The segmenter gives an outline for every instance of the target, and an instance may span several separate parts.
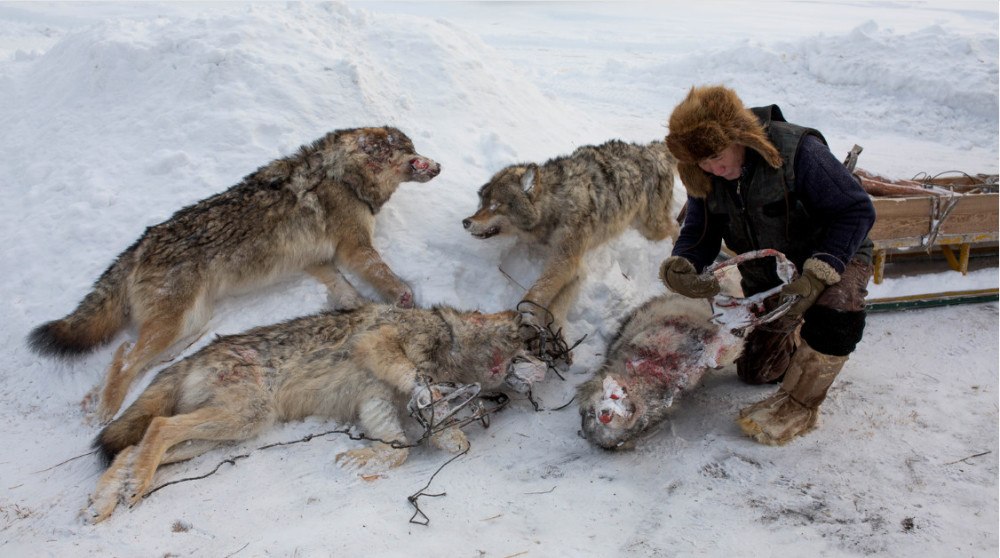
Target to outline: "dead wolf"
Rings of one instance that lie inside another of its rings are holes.
[[[587,251],[619,235],[630,225],[650,240],[661,240],[678,232],[672,210],[675,160],[662,141],[642,146],[613,140],[598,146],[583,146],[570,155],[550,160],[541,165],[532,163],[512,165],[499,171],[479,191],[479,210],[463,221],[463,226],[475,237],[484,239],[499,235],[515,235],[526,242],[546,246],[550,254],[541,275],[522,299],[552,311],[557,325],[563,322],[578,288],[582,258]],[[524,319],[537,326],[538,317],[528,312]]]
[[[94,524],[109,516],[120,501],[133,506],[148,489],[158,465],[193,458],[224,442],[250,439],[274,423],[321,415],[345,423],[357,423],[370,438],[382,440],[368,447],[345,452],[336,459],[352,467],[374,469],[396,467],[407,457],[401,412],[409,401],[424,406],[441,397],[440,391],[424,382],[468,384],[477,383],[486,391],[513,385],[519,391],[545,376],[546,364],[525,352],[519,336],[515,311],[488,314],[458,311],[452,308],[408,309],[373,303],[352,310],[324,312],[220,338],[192,355],[160,371],[140,397],[100,433],[94,443],[110,466],[101,478],[82,516]],[[430,436],[432,444],[455,454],[469,448],[466,436],[454,426]]]
[[[337,130],[292,154],[262,167],[231,188],[178,211],[169,220],[149,228],[103,274],[71,315],[39,326],[29,336],[29,345],[38,353],[65,357],[82,353],[108,341],[130,321],[139,328],[135,346],[124,342],[117,350],[101,384],[84,400],[87,405],[100,395],[95,417],[102,425],[114,417],[135,377],[169,348],[201,331],[212,314],[213,300],[225,293],[265,283],[288,273],[304,270],[326,284],[335,307],[350,308],[363,302],[359,294],[337,268],[349,269],[374,287],[381,295],[403,307],[413,306],[413,290],[390,269],[371,243],[375,216],[402,182],[427,182],[439,174],[441,165],[416,153],[410,138],[393,127]]]
[[[640,435],[664,419],[677,394],[696,385],[707,370],[732,364],[743,350],[742,340],[731,334],[728,328],[711,322],[712,308],[706,301],[686,298],[672,293],[653,298],[627,317],[606,350],[606,360],[590,379],[578,386],[577,393],[584,437],[596,445],[609,450],[630,449]]]

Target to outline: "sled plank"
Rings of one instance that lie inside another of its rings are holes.
[[[891,198],[873,197],[872,201],[876,211],[876,220],[869,236],[875,241],[919,237],[929,233],[931,224],[930,219],[932,207],[932,198],[928,196],[913,196],[911,197],[895,197]]]
[[[982,233],[997,232],[1000,219],[1000,194],[994,193],[987,194],[971,194],[962,196],[947,217],[940,226],[940,234],[947,235],[964,235]]]

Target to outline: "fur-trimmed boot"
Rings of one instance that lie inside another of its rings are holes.
[[[784,445],[796,437],[814,429],[817,423],[820,404],[824,401],[829,388],[847,360],[848,356],[833,356],[818,352],[803,341],[793,355],[784,379],[777,392],[766,399],[740,411],[740,418],[735,421],[747,435],[766,445]]]

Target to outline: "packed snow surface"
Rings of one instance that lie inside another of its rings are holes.
[[[647,241],[633,230],[586,256],[587,275],[567,325],[570,341],[584,336],[564,381],[551,376],[535,390],[543,411],[518,398],[485,428],[468,426],[472,451],[442,468],[450,455],[420,446],[400,468],[367,478],[336,466],[333,456],[364,443],[335,435],[259,450],[343,426],[316,419],[277,426],[257,439],[161,469],[154,484],[203,475],[228,458],[246,454],[206,478],[170,485],[94,527],[77,518],[102,469],[89,446],[98,429],[85,423],[78,402],[101,377],[116,345],[135,336],[132,330],[77,362],[38,358],[23,342],[31,328],[69,313],[111,261],[147,228],[188,204],[227,188],[255,169],[335,129],[384,124],[398,127],[444,169],[432,183],[403,185],[377,217],[376,244],[390,266],[414,287],[417,302],[496,311],[511,308],[542,270],[542,253],[510,239],[476,240],[460,224],[477,207],[477,190],[493,173],[514,162],[541,161],[611,139],[646,142],[663,138],[669,113],[693,84],[724,84],[737,90],[749,106],[777,103],[790,121],[820,129],[838,157],[857,144],[864,147],[858,166],[900,178],[950,171],[998,172],[998,6],[993,1],[736,3],[711,0],[699,2],[491,3],[0,3],[0,165],[3,311],[0,398],[0,554],[7,556],[487,556],[997,556],[998,542],[998,306],[996,302],[870,315],[864,338],[823,404],[819,430],[782,448],[760,446],[743,436],[733,422],[737,410],[769,395],[776,387],[742,385],[731,366],[705,374],[701,387],[679,396],[670,420],[625,454],[599,451],[580,437],[576,405],[557,410],[600,362],[605,345],[626,312],[663,291],[656,274],[672,243]],[[205,334],[185,355],[220,335],[317,311],[327,302],[323,285],[304,274],[220,302]],[[997,268],[950,272],[891,278],[870,288],[872,297],[997,287]],[[429,496],[418,499],[429,525],[409,523],[414,508],[406,499],[430,482]],[[129,393],[129,403],[154,374],[147,374]]]

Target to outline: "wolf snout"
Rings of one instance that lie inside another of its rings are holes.
[[[435,177],[441,172],[441,167],[439,163],[420,157],[414,157],[409,163],[412,170],[416,175],[421,175],[427,177],[428,180]]]
[[[481,209],[474,214],[462,220],[463,227],[473,236],[480,239],[487,239],[501,233],[499,224],[493,224],[491,219],[487,219],[485,223],[483,217],[485,210]]]

